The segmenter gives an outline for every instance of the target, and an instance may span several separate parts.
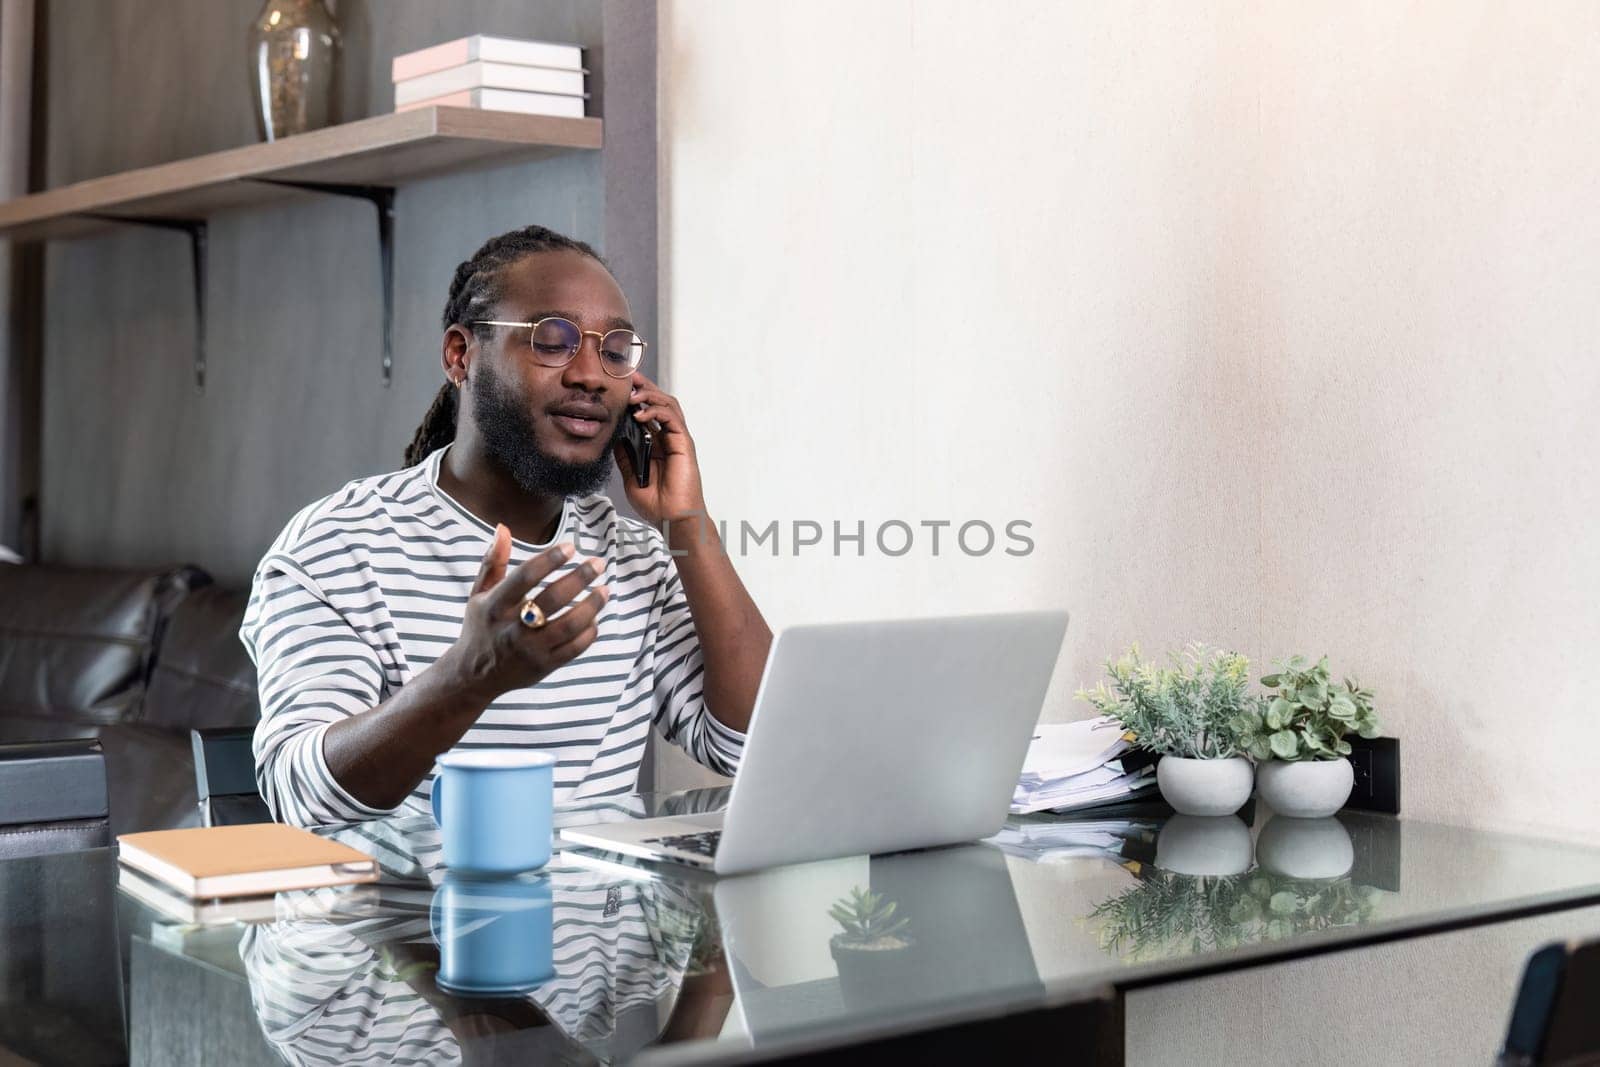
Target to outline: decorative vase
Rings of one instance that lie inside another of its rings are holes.
[[[1262,764],[1257,771],[1258,795],[1276,814],[1293,818],[1315,819],[1331,816],[1343,807],[1353,788],[1353,769],[1348,759],[1342,757],[1332,760],[1293,761],[1269,761]]]
[[[1249,799],[1252,782],[1252,764],[1242,757],[1219,759],[1199,759],[1163,756],[1157,766],[1157,781],[1163,797],[1179,814],[1198,816],[1233,815]]]
[[[332,101],[340,39],[336,25],[323,0],[266,0],[249,32],[250,77],[259,134],[266,142],[323,127],[332,122]]]
[[[1253,857],[1251,834],[1242,820],[1233,815],[1210,817],[1179,814],[1168,819],[1157,835],[1155,865],[1164,870],[1188,876],[1231,876],[1241,874],[1250,868]]]
[[[1341,877],[1352,869],[1354,858],[1353,842],[1347,829],[1336,818],[1307,819],[1275,815],[1262,827],[1256,842],[1256,857],[1262,868],[1272,873],[1295,879],[1323,880]]]

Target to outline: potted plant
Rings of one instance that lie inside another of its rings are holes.
[[[1254,771],[1239,747],[1233,725],[1255,709],[1261,700],[1247,694],[1249,662],[1241,655],[1192,644],[1166,668],[1142,660],[1137,645],[1121,658],[1107,663],[1110,686],[1103,682],[1094,690],[1080,690],[1077,695],[1133,733],[1136,745],[1161,755],[1156,774],[1163,798],[1184,815],[1211,816],[1232,815],[1249,799]]]
[[[1304,658],[1296,655],[1283,664],[1280,672],[1262,677],[1261,684],[1273,692],[1268,699],[1243,710],[1233,725],[1241,747],[1258,763],[1256,780],[1260,798],[1278,814],[1295,818],[1322,818],[1337,812],[1348,799],[1355,778],[1348,757],[1352,747],[1344,737],[1353,732],[1364,738],[1376,737],[1380,731],[1371,693],[1347,677],[1342,684],[1332,683],[1326,656],[1310,666]]]
[[[830,939],[830,950],[838,968],[842,996],[847,1005],[869,1005],[875,989],[895,987],[900,953],[915,944],[908,932],[910,917],[896,915],[897,904],[858,886],[847,896],[834,903],[828,912],[843,928]]]

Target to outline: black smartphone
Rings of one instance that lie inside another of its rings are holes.
[[[630,404],[624,413],[621,441],[624,450],[628,456],[633,468],[637,485],[642,488],[649,484],[653,437],[649,428],[634,417],[640,409],[639,405]]]

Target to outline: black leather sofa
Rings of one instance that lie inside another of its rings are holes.
[[[217,586],[202,570],[186,566],[136,571],[0,564],[0,742],[97,738],[104,750],[112,834],[199,824],[190,729],[252,726],[259,717],[255,671],[237,636],[246,595]]]

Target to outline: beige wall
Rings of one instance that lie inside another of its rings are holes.
[[[1599,720],[1590,670],[1600,648],[1600,546],[1597,499],[1600,303],[1600,6],[1590,3],[1120,4],[679,0],[663,8],[665,360],[701,447],[711,509],[729,519],[1032,519],[1038,549],[1028,558],[751,556],[740,567],[773,622],[1067,605],[1074,617],[1045,715],[1077,717],[1070,695],[1107,654],[1137,639],[1150,650],[1198,637],[1265,657],[1323,650],[1377,691],[1389,731],[1404,739],[1408,815],[1597,841]],[[1436,1034],[1497,1035],[1516,963],[1536,934],[1518,926],[1494,937],[1342,957],[1275,971],[1276,988],[1327,1006],[1356,984],[1404,1003],[1425,975],[1466,968],[1438,989],[1476,1018],[1473,1030],[1444,1012]],[[1129,1005],[1136,1057],[1151,1062],[1194,1022],[1178,997],[1150,995]],[[1259,998],[1260,973],[1207,987],[1242,1012]]]
[[[1406,743],[1407,802],[1417,815],[1600,840],[1600,792],[1594,773],[1600,730],[1589,673],[1600,647],[1600,421],[1600,368],[1594,349],[1600,334],[1600,135],[1600,5],[1370,4],[1362,17],[1265,19],[1260,77],[1262,165],[1259,234],[1263,304],[1257,347],[1267,429],[1257,474],[1268,521],[1262,522],[1264,634],[1331,649],[1372,677]]]
[[[1592,4],[1136,5],[947,2],[754,4],[692,0],[663,9],[666,278],[664,357],[700,444],[711,509],[725,519],[855,521],[1029,518],[1038,547],[1030,557],[932,555],[924,539],[908,556],[751,555],[740,568],[774,622],[1066,605],[1075,615],[1045,714],[1079,716],[1070,693],[1129,641],[1157,649],[1195,638],[1231,645],[1256,658],[1325,651],[1378,692],[1389,729],[1404,739],[1407,811],[1423,817],[1592,837],[1600,799],[1591,771],[1600,731],[1585,667],[1600,648],[1600,565],[1596,539],[1600,312],[1600,77],[1600,8]]]

